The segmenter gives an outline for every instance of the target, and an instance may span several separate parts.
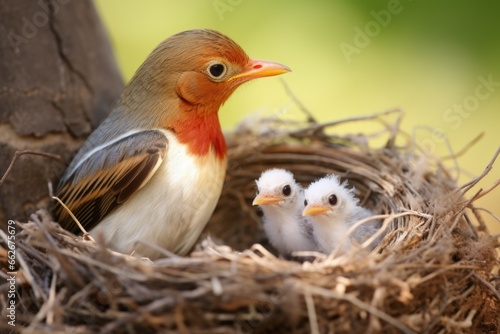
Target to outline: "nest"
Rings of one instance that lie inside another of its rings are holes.
[[[498,333],[500,329],[499,239],[489,234],[474,200],[487,194],[493,187],[471,195],[467,192],[492,168],[495,156],[482,175],[459,187],[440,160],[422,154],[412,139],[399,130],[399,117],[394,121],[388,122],[391,112],[360,118],[321,124],[315,122],[295,123],[275,117],[263,120],[247,121],[228,136],[229,152],[228,175],[219,204],[195,250],[186,258],[164,251],[166,257],[154,262],[112,252],[101,243],[65,232],[44,210],[32,215],[30,223],[16,223],[16,324],[13,328],[3,320],[0,328],[25,332],[78,333],[144,332],[189,333]],[[306,253],[308,261],[290,261],[277,257],[266,242],[258,212],[250,205],[255,193],[255,180],[264,169],[278,166],[292,171],[299,182],[306,184],[328,173],[337,173],[358,189],[362,203],[379,215],[387,232],[382,242],[369,254],[360,248],[340,256]],[[382,128],[375,133],[338,136],[336,129],[342,124],[358,125],[360,121],[378,123]],[[7,269],[7,236],[2,233],[0,259]],[[8,284],[2,283],[1,308],[6,313]]]

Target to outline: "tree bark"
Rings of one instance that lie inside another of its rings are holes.
[[[16,151],[29,149],[57,154],[63,158],[62,163],[44,157],[25,155],[19,158],[11,173],[0,187],[0,225],[5,224],[8,219],[24,219],[37,208],[49,206],[48,181],[55,183],[76,151],[90,132],[107,116],[123,88],[123,83],[117,67],[107,35],[91,0],[0,0],[0,178],[5,171]]]

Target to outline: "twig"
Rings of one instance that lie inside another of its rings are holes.
[[[480,193],[481,193],[482,189],[479,189],[474,195],[464,201],[461,202],[456,204],[458,210],[454,210],[456,211],[454,215],[456,217],[450,229],[450,230],[454,230],[458,224],[461,216],[465,215],[464,210],[468,207],[476,200]]]
[[[76,282],[77,285],[82,286],[83,282],[79,276],[73,271],[71,266],[62,255],[61,249],[58,248],[56,243],[52,236],[45,226],[38,218],[34,213],[30,217],[40,229],[43,233],[44,236],[50,247],[55,258],[57,258],[59,264],[63,267],[70,278],[72,282]]]
[[[492,185],[485,189],[480,191],[477,195],[476,197],[475,195],[474,201],[475,201],[483,197],[489,193],[493,190],[498,186],[500,185],[500,179],[497,179]]]
[[[473,272],[472,275],[472,276],[478,280],[490,290],[492,291],[496,298],[500,301],[500,294],[492,284],[487,281],[482,277],[477,274],[478,273]]]
[[[460,157],[466,153],[476,144],[484,137],[484,132],[482,132],[470,141],[461,149],[457,152],[451,154],[447,156],[441,157],[442,160],[455,159],[459,158]]]
[[[40,298],[42,295],[45,299],[46,297],[43,291],[39,285],[35,282],[33,275],[31,272],[30,267],[24,258],[24,256],[19,253],[17,253],[17,260],[18,260],[21,267],[24,271],[24,274],[28,282],[34,291],[35,297]]]
[[[500,222],[500,217],[495,214],[490,210],[483,208],[476,208],[476,207],[472,210],[475,211],[483,211],[490,215],[492,217],[498,222]]]
[[[307,288],[305,289],[304,290],[304,296],[306,304],[308,315],[310,326],[310,333],[313,334],[319,334],[320,332],[319,327],[317,321],[317,316],[315,308],[314,301],[310,292]]]
[[[349,238],[350,235],[361,225],[374,220],[379,219],[384,219],[383,225],[375,235],[375,238],[373,240],[382,234],[387,227],[388,223],[389,222],[401,217],[412,215],[428,219],[433,217],[427,214],[414,211],[408,211],[406,212],[396,214],[392,214],[376,215],[368,217],[359,221],[350,227],[345,234],[345,238]],[[335,248],[331,254],[329,255],[328,260],[335,258],[340,250],[342,243],[339,243]],[[371,238],[363,243],[363,247],[370,241],[371,243]]]
[[[290,132],[289,135],[293,137],[299,137],[307,135],[313,136],[314,135],[318,135],[324,128],[331,127],[346,123],[360,121],[365,121],[369,120],[380,119],[380,117],[389,115],[395,113],[403,113],[399,108],[397,109],[393,109],[386,111],[378,113],[370,114],[371,115],[356,116],[350,117],[338,120],[319,124],[314,124],[308,128],[302,129],[295,131]]]
[[[35,284],[35,281],[29,267],[20,252],[17,252],[16,255],[21,268],[24,270],[24,275],[27,281],[33,289],[36,298],[41,298],[39,297],[44,296],[43,292],[37,284]],[[5,242],[5,246],[9,244],[8,239],[8,237],[3,230],[0,230],[0,238]],[[22,244],[21,244],[17,246],[22,246]]]
[[[458,187],[457,191],[461,191],[461,195],[463,195],[470,189],[474,186],[489,173],[493,166],[495,162],[495,161],[500,153],[500,145],[495,152],[489,163],[487,165],[483,171],[479,176],[468,182],[464,184],[459,188]]]
[[[47,302],[48,311],[46,319],[46,321],[48,325],[52,325],[54,322],[54,307],[56,299],[56,291],[57,277],[57,273],[54,273],[52,277],[48,301]]]
[[[296,96],[292,91],[286,82],[283,78],[279,78],[281,82],[284,87],[285,91],[288,96],[299,108],[307,117],[307,122],[315,124],[319,123],[317,121],[312,114],[305,106]]]
[[[446,326],[447,330],[451,331],[451,327],[462,329],[466,328],[470,328],[472,325],[472,320],[478,311],[471,309],[465,320],[461,321],[457,321],[448,317],[441,317],[441,322],[445,323],[445,328]],[[458,315],[460,312],[456,314]]]
[[[361,309],[383,320],[392,325],[404,333],[415,334],[416,332],[409,328],[405,325],[393,317],[382,311],[361,300],[357,298],[351,294],[341,294],[334,291],[311,285],[303,282],[299,282],[298,285],[302,285],[304,289],[308,289],[310,292],[327,298],[328,297],[335,299],[347,301]]]
[[[89,234],[69,208],[57,197],[56,196],[52,196],[52,199],[56,200],[67,212],[71,217],[80,229],[82,231],[83,235],[84,238],[88,238],[92,241],[95,241]]]
[[[389,148],[394,147],[394,146],[396,139],[397,136],[400,131],[400,127],[403,115],[403,112],[398,109],[395,109],[399,111],[400,111],[395,122],[394,123],[390,132],[392,132],[391,133],[390,137],[385,146],[387,148]]]
[[[442,136],[443,138],[447,149],[450,154],[448,155],[449,159],[452,159],[454,167],[456,171],[456,175],[454,181],[457,182],[458,178],[459,180],[461,170],[458,163],[457,158],[457,154],[455,154],[447,136],[446,136],[443,131]],[[414,138],[413,139],[415,143],[416,141],[416,130],[421,129],[426,130],[431,133],[437,130],[429,126],[425,126],[421,125],[420,126],[416,126],[413,131]]]
[[[265,258],[276,259],[276,256],[275,256],[260,244],[253,244],[250,249],[255,252],[255,251],[259,251]]]
[[[373,242],[386,233],[388,225],[393,221],[393,218],[389,217],[385,219],[384,220],[382,225],[378,230],[378,231],[365,241],[363,242],[361,246],[362,248],[366,248],[373,243]]]
[[[44,304],[40,308],[37,314],[32,322],[31,321],[31,326],[34,326],[39,323],[45,318],[48,325],[52,325],[54,320],[54,310],[53,310],[55,302],[56,296],[56,292],[57,274],[55,271],[53,274],[49,291],[49,295]]]
[[[25,150],[21,151],[16,151],[14,156],[12,159],[10,164],[0,180],[0,187],[11,172],[18,158],[22,156],[23,155],[32,155],[46,157],[55,160],[59,162],[62,162],[61,156],[53,154],[44,152],[29,150]]]

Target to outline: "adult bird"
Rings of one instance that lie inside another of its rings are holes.
[[[72,161],[59,183],[57,194],[92,237],[102,235],[111,248],[120,252],[155,258],[162,254],[155,245],[181,255],[187,254],[197,240],[213,211],[220,195],[227,164],[226,146],[218,118],[218,110],[238,86],[252,79],[276,75],[290,71],[289,67],[273,62],[250,59],[238,44],[221,33],[211,30],[192,30],[176,34],[162,42],[148,57],[129,82],[108,118],[93,132]],[[58,205],[55,210],[59,223],[68,230],[78,233],[79,229],[68,213]]]
[[[292,252],[299,251],[316,251],[317,247],[312,235],[312,231],[307,221],[302,217],[303,203],[303,189],[295,180],[293,174],[289,171],[282,169],[270,169],[263,172],[260,177],[256,182],[258,192],[253,202],[253,205],[259,205],[263,212],[264,229],[270,242],[278,251],[282,256],[289,256]]]
[[[360,200],[354,196],[355,188],[348,188],[348,182],[341,183],[339,177],[335,175],[328,175],[310,184],[308,188],[304,190],[304,206],[303,215],[309,217],[313,228],[313,233],[320,249],[324,253],[329,254],[337,247],[343,252],[350,251],[354,242],[360,245],[378,231],[379,227],[379,221],[369,221],[356,228],[350,235],[347,235],[348,230],[357,222],[372,215],[371,211],[358,205]],[[377,239],[368,246],[371,251],[381,240]]]

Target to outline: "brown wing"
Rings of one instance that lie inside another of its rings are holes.
[[[146,130],[132,133],[109,144],[98,147],[83,156],[82,161],[78,163],[63,176],[56,196],[66,205],[77,218],[84,228],[89,231],[99,223],[103,218],[133,195],[139,189],[147,183],[161,164],[166,155],[168,142],[164,132],[160,130]],[[75,234],[81,231],[67,212],[58,203],[55,208],[55,213],[61,226]]]

